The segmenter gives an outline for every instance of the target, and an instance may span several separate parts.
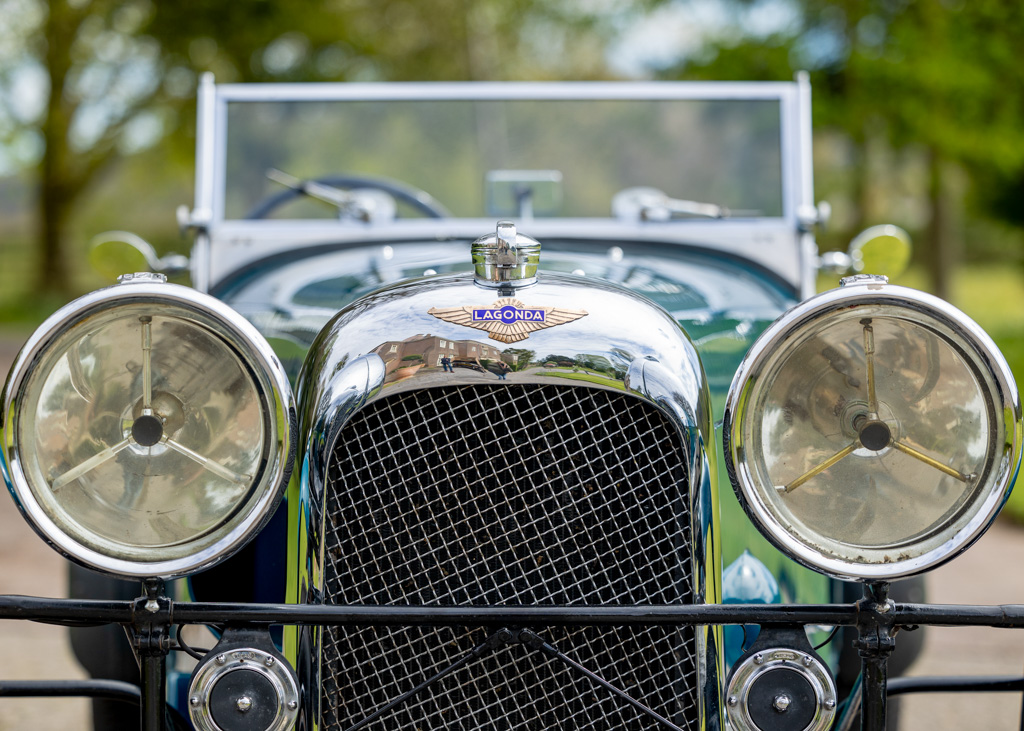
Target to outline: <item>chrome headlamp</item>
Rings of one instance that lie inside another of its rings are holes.
[[[58,551],[87,566],[120,576],[172,578],[207,567],[236,551],[272,516],[291,469],[295,422],[291,390],[281,365],[261,335],[229,306],[189,288],[165,283],[160,275],[131,275],[113,287],[89,294],[62,308],[38,329],[15,361],[2,396],[0,418],[3,451],[0,465],[24,517]]]
[[[728,396],[724,427],[727,466],[741,502],[764,535],[777,547],[805,565],[835,577],[864,580],[886,580],[912,575],[940,564],[967,547],[987,529],[1008,495],[1020,461],[1021,413],[1018,393],[1008,366],[992,341],[972,320],[942,300],[920,292],[886,284],[884,278],[860,276],[843,281],[846,286],[812,298],[785,313],[758,339],[738,370]]]

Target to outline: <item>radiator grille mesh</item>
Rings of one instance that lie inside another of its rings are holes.
[[[633,397],[609,391],[552,385],[456,386],[407,392],[381,399],[357,414],[343,430],[329,464],[326,532],[326,601],[339,604],[544,605],[674,604],[692,602],[689,516],[686,507],[686,470],[679,440],[659,412]],[[565,667],[515,644],[479,658],[372,725],[373,729],[657,729],[657,724]],[[325,729],[345,729],[463,655],[487,636],[485,628],[324,628],[322,713]],[[596,673],[684,728],[697,726],[693,628],[548,628],[537,632]]]

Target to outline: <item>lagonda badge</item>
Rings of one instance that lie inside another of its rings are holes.
[[[431,308],[428,313],[444,321],[489,332],[489,338],[506,343],[511,343],[526,339],[531,332],[571,322],[587,315],[587,311],[553,307],[528,307],[520,300],[513,298],[501,298],[490,307],[478,307],[468,306],[441,308]]]

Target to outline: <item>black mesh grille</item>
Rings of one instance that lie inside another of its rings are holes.
[[[633,397],[609,391],[551,385],[471,386],[413,391],[382,399],[357,414],[342,432],[330,463],[326,512],[326,601],[339,604],[546,605],[674,604],[692,602],[689,517],[686,507],[686,470],[679,440],[659,412]],[[553,660],[515,644],[480,657],[371,726],[376,729],[656,729],[657,724]],[[486,629],[379,628],[324,628],[322,710],[326,729],[345,729],[463,655],[487,636]],[[550,628],[537,633],[590,669],[684,728],[697,728],[695,646],[692,628]]]

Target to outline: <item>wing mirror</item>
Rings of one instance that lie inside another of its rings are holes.
[[[905,272],[909,265],[912,248],[910,236],[903,228],[889,224],[872,226],[859,234],[850,242],[847,252],[827,252],[819,258],[819,269],[840,276],[853,273],[884,274],[889,277],[895,277]]]
[[[163,257],[159,257],[152,245],[137,235],[126,231],[109,231],[97,235],[90,241],[89,262],[93,269],[101,275],[110,279],[116,279],[120,274],[148,271],[162,273],[172,276],[187,272],[189,268],[189,258],[179,254],[169,254]]]

